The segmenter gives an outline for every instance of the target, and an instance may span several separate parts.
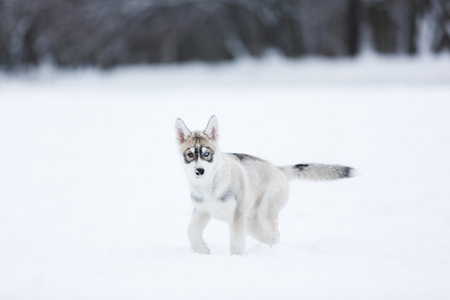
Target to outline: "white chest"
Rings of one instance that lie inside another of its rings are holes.
[[[233,219],[237,204],[235,199],[231,197],[229,198],[217,197],[211,196],[213,197],[207,197],[201,198],[201,201],[193,201],[195,208],[200,211],[210,214],[214,218],[223,221],[229,222],[229,223],[233,221]]]
[[[229,172],[224,171],[211,177],[207,180],[201,182],[197,181],[193,181],[190,186],[191,192],[191,196],[195,208],[199,211],[210,214],[213,218],[228,222],[229,223],[233,222],[235,212],[237,205],[235,194],[232,190],[230,185]]]

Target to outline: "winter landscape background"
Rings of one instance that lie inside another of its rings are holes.
[[[93,299],[446,299],[450,297],[450,60],[449,1],[429,0],[418,1],[354,0],[321,1],[300,0],[146,1],[0,0],[0,299],[22,300]],[[213,113],[219,118],[221,150],[251,154],[281,165],[315,162],[344,164],[358,169],[360,177],[332,182],[293,181],[290,186],[290,200],[280,216],[281,243],[271,248],[248,238],[245,256],[230,256],[227,224],[212,220],[204,233],[212,254],[200,255],[190,251],[186,230],[192,207],[176,144],[174,126],[176,118],[182,118],[191,129],[203,129]]]
[[[450,49],[450,6],[448,0],[221,0],[0,0],[0,68],[13,69],[49,63],[62,67],[95,66],[103,68],[112,68],[118,65],[131,64],[201,61],[215,62],[239,58],[244,54],[256,57],[264,56],[267,50],[275,50],[285,56],[295,58],[313,55],[328,57],[354,57],[369,48],[381,54],[413,55],[425,51],[432,53],[447,53]]]

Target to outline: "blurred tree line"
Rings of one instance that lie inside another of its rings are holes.
[[[450,51],[450,1],[446,0],[162,0],[0,0],[0,67],[5,69],[50,62],[56,65],[66,67],[92,65],[106,68],[121,64],[198,61],[219,61],[232,59],[240,55],[261,56],[267,49],[274,49],[289,57],[299,57],[305,55],[317,55],[331,57],[358,55],[362,48],[370,48],[382,54],[416,54],[419,50],[435,52]]]

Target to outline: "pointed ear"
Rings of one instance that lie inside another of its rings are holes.
[[[206,128],[204,131],[204,134],[208,136],[211,140],[216,141],[218,140],[218,129],[219,129],[218,125],[218,121],[216,116],[214,114],[210,119]]]
[[[179,144],[180,144],[184,143],[187,139],[188,136],[192,134],[191,133],[185,124],[182,120],[178,118],[176,121],[175,127],[176,133],[176,137]]]

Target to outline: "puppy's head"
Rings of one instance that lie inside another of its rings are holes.
[[[184,163],[184,168],[188,177],[195,179],[201,179],[209,177],[212,173],[218,154],[217,150],[218,148],[218,122],[216,116],[212,116],[209,121],[205,131],[197,131],[191,132],[181,119],[177,119],[175,126],[177,139],[180,152],[182,155]]]

